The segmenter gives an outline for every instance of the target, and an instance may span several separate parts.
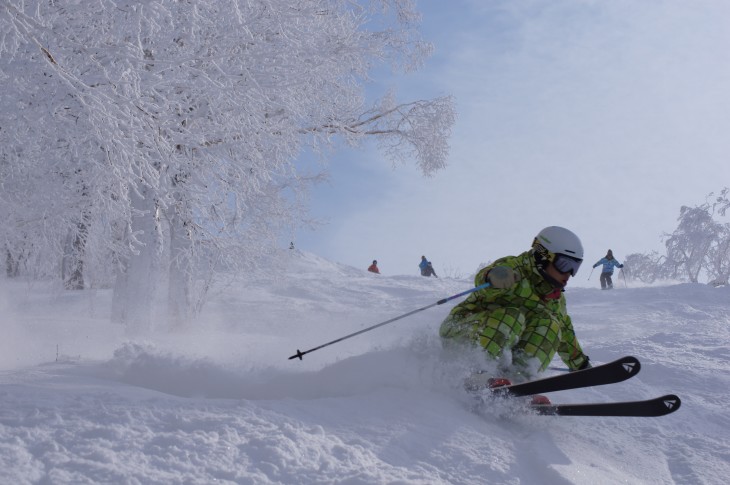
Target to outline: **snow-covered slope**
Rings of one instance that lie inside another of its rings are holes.
[[[105,291],[68,293],[41,286],[0,280],[0,313],[4,334],[0,344],[0,483],[266,483],[581,484],[722,484],[730,474],[730,420],[726,413],[730,376],[730,289],[695,285],[616,289],[568,288],[568,303],[582,346],[596,363],[631,354],[640,358],[644,367],[638,377],[617,385],[558,393],[551,396],[555,402],[622,400],[676,393],[684,400],[680,411],[662,418],[591,418],[541,417],[522,414],[505,402],[478,409],[460,387],[460,377],[472,366],[487,366],[479,352],[453,360],[443,355],[435,333],[452,304],[440,305],[363,334],[314,351],[299,361],[288,357],[468,289],[473,283],[467,280],[378,276],[298,251],[284,251],[288,273],[282,277],[254,277],[218,291],[195,327],[184,332],[127,340],[122,329],[107,323],[110,295]]]

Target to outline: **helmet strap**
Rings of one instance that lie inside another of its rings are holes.
[[[544,268],[540,267],[538,267],[538,271],[540,274],[553,288],[558,289],[563,289],[565,285],[563,285],[547,273]]]
[[[560,289],[564,288],[564,286],[554,278],[547,273],[546,269],[556,255],[550,253],[536,238],[533,244],[533,256],[539,273],[553,288]]]
[[[544,269],[553,259],[554,255],[547,250],[537,239],[534,240],[532,249],[534,258],[538,269]]]

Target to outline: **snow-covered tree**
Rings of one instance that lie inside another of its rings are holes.
[[[706,269],[710,283],[716,286],[721,285],[727,285],[730,278],[730,224],[723,224],[719,226],[717,237],[713,241],[711,246],[708,251],[706,258]]]
[[[727,285],[730,278],[730,223],[718,224],[717,230],[717,234],[707,254],[707,263],[706,268],[710,279],[710,283],[716,285]],[[714,197],[712,208],[713,213],[722,216],[726,216],[728,208],[730,210],[730,201],[728,197],[730,190],[727,187],[720,191],[719,195],[710,194],[709,197]]]
[[[2,198],[14,203],[1,211],[9,226],[6,248],[38,239],[38,231],[47,231],[44,248],[27,249],[62,264],[69,284],[79,286],[89,254],[115,264],[114,317],[134,328],[148,328],[160,271],[167,273],[169,314],[175,321],[186,322],[201,292],[196,282],[209,280],[210,272],[221,268],[238,269],[249,265],[272,248],[280,229],[297,222],[304,210],[301,197],[316,177],[298,173],[294,162],[306,146],[325,153],[338,137],[353,145],[372,135],[395,164],[413,158],[426,176],[445,166],[450,130],[455,118],[450,97],[399,103],[389,94],[368,108],[363,88],[375,66],[384,61],[407,70],[419,67],[431,49],[420,40],[417,29],[418,16],[412,0],[383,0],[361,3],[344,0],[150,0],[106,0],[94,3],[10,0],[0,5],[0,78],[2,82],[0,125]],[[38,191],[53,200],[27,198],[22,191]]]
[[[714,211],[718,213],[723,216],[725,216],[728,209],[730,209],[730,188],[724,187],[717,196],[713,192],[708,197],[715,197],[712,205]]]
[[[710,211],[709,203],[695,207],[682,206],[680,210],[679,225],[672,234],[668,236],[665,242],[667,253],[666,265],[673,269],[674,276],[684,275],[692,282],[698,282],[698,278],[701,271],[706,265],[708,254],[714,242],[722,238],[723,226],[714,220]]]
[[[660,280],[667,277],[666,268],[663,263],[667,258],[654,251],[649,254],[634,253],[627,255],[624,261],[624,267],[622,270],[625,277],[629,280],[640,281],[646,283],[652,283],[657,280]]]
[[[659,279],[671,279],[698,282],[701,275],[707,278],[710,283],[716,285],[726,285],[730,276],[730,223],[720,222],[717,217],[725,216],[730,204],[728,200],[728,189],[724,188],[717,197],[712,193],[707,197],[710,201],[694,207],[682,206],[678,218],[679,224],[673,232],[665,235],[666,255],[660,255],[656,252],[646,255],[636,253],[626,257],[624,273],[630,278],[649,283]]]

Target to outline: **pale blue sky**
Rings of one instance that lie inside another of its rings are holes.
[[[661,235],[674,229],[680,206],[703,203],[707,194],[730,184],[730,23],[730,2],[670,0],[550,1],[427,1],[417,2],[423,15],[423,36],[435,45],[435,54],[422,69],[412,74],[379,78],[373,90],[394,88],[401,101],[451,94],[456,98],[458,116],[451,141],[450,165],[430,179],[420,176],[414,165],[393,167],[373,149],[338,151],[331,163],[331,183],[317,187],[312,195],[312,215],[329,223],[315,232],[298,231],[295,241],[299,248],[364,269],[376,258],[384,275],[416,274],[420,256],[425,253],[441,274],[471,274],[480,263],[526,250],[537,232],[547,225],[562,225],[573,230],[582,238],[590,265],[611,247],[619,260],[631,253],[663,249]],[[572,284],[589,285],[590,266],[585,265]]]

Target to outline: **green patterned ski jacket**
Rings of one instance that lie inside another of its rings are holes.
[[[494,357],[500,357],[505,349],[512,351],[512,363],[527,369],[529,360],[538,359],[540,371],[545,371],[556,352],[570,369],[577,369],[587,360],[576,337],[570,317],[567,313],[565,297],[540,275],[531,250],[516,256],[504,257],[479,271],[475,278],[475,286],[483,284],[489,271],[496,266],[509,266],[516,272],[517,280],[513,286],[504,289],[488,288],[473,293],[461,303],[455,306],[440,327],[440,336],[445,339],[478,344]]]

